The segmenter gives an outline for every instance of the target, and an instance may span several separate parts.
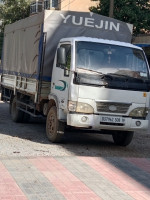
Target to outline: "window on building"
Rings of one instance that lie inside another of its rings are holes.
[[[36,2],[32,2],[30,5],[30,11],[31,15],[33,13],[41,12],[43,8],[43,2],[42,1],[38,1]]]
[[[45,0],[44,3],[44,9],[50,9],[50,0]]]
[[[44,3],[44,9],[57,8],[58,6],[58,0],[45,0]]]
[[[57,6],[58,8],[58,0],[51,0],[51,3],[52,7],[56,8]]]

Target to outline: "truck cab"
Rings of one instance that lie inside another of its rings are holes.
[[[148,127],[148,121],[147,117],[149,104],[149,99],[150,79],[148,65],[146,58],[141,48],[128,43],[109,40],[84,37],[76,37],[74,38],[66,38],[61,40],[57,49],[53,67],[51,85],[51,90],[49,96],[49,101],[54,100],[56,103],[56,109],[52,105],[47,117],[47,134],[50,140],[55,142],[64,133],[64,125],[92,130],[102,131],[112,134],[114,142],[119,145],[126,146],[131,142],[134,131],[141,130],[146,130]],[[56,114],[56,119],[54,119]]]

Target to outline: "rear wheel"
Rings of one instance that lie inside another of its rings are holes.
[[[14,97],[10,105],[10,111],[12,119],[14,122],[22,122],[23,121],[24,113],[18,109],[17,108],[17,99],[18,98]]]
[[[117,145],[122,146],[126,146],[130,144],[133,138],[134,132],[120,131],[115,131],[112,135],[114,143]]]
[[[56,142],[60,142],[62,140],[64,133],[64,123],[59,121],[57,118],[57,109],[54,105],[49,111],[48,116],[47,114],[46,126],[46,130],[47,136],[50,141],[55,143]]]

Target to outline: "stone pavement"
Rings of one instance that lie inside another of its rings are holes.
[[[0,200],[71,200],[142,200],[150,200],[150,158],[129,158],[107,157],[90,157],[64,156],[62,157],[51,157],[17,158],[13,157],[0,159]]]

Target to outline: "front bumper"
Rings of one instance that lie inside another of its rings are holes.
[[[130,131],[143,130],[147,130],[148,128],[148,120],[135,119],[129,118],[131,117],[126,117],[125,116],[124,121],[122,124],[116,123],[107,123],[109,122],[103,123],[101,121],[101,117],[100,115],[96,115],[90,114],[92,115],[74,113],[73,114],[69,113],[68,115],[67,113],[67,125],[73,126],[74,127],[87,128],[93,130],[100,130],[104,129],[107,130],[115,130]],[[120,117],[119,115],[118,117]],[[138,120],[138,124],[137,122]]]

